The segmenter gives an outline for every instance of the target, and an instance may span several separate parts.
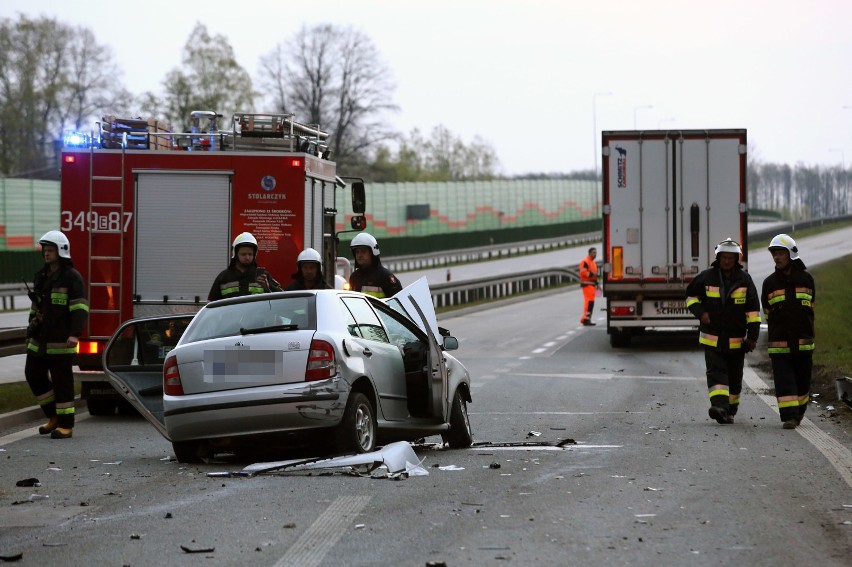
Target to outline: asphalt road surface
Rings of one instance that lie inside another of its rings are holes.
[[[428,474],[398,481],[318,472],[250,477],[208,477],[207,473],[238,470],[246,464],[227,461],[190,466],[174,463],[170,444],[140,417],[81,418],[71,440],[56,441],[38,435],[33,424],[0,437],[0,556],[22,555],[21,565],[73,564],[140,565],[426,565],[430,563],[452,565],[796,565],[847,566],[852,548],[852,437],[813,405],[799,430],[783,430],[770,391],[771,379],[748,369],[741,408],[734,425],[723,426],[708,418],[703,358],[693,336],[649,334],[635,339],[630,349],[611,350],[600,314],[597,328],[580,327],[581,294],[574,288],[517,303],[441,318],[461,343],[458,354],[473,376],[473,404],[469,406],[476,441],[511,445],[439,451],[436,437],[414,448]],[[850,232],[803,239],[799,248],[808,265],[849,250]],[[759,286],[771,258],[753,252],[751,270]],[[41,487],[16,487],[15,481],[38,477]]]

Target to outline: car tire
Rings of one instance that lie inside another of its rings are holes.
[[[473,436],[467,409],[467,403],[460,389],[457,389],[454,396],[450,414],[450,428],[448,432],[442,434],[443,441],[448,444],[450,448],[465,448],[470,447],[473,441]]]
[[[338,427],[337,436],[337,444],[339,449],[345,452],[367,453],[375,450],[377,435],[377,426],[374,408],[366,395],[360,392],[352,392],[349,397],[342,421]]]
[[[89,414],[93,416],[103,416],[115,414],[117,404],[114,398],[110,396],[92,396],[87,399],[86,403]]]
[[[192,464],[199,464],[203,462],[200,443],[195,441],[184,441],[180,442],[172,442],[176,460],[181,463]]]

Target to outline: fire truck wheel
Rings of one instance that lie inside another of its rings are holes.
[[[116,410],[116,401],[110,397],[93,396],[88,398],[86,401],[89,414],[93,416],[100,416],[113,415]]]

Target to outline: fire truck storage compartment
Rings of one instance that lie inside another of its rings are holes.
[[[210,287],[216,275],[228,265],[230,248],[229,229],[231,222],[231,188],[233,172],[228,171],[186,172],[144,170],[134,171],[136,182],[136,265],[134,271],[135,316],[153,315],[161,311],[144,305],[168,303],[195,303],[197,297],[202,303],[206,301]]]

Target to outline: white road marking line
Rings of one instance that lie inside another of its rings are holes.
[[[531,352],[534,354],[539,354],[546,351],[546,349],[542,348],[537,348],[539,349],[535,349]]]
[[[545,343],[541,346],[549,348],[550,347],[551,347],[556,344],[557,344],[557,342],[551,341],[546,343]]]
[[[346,524],[351,523],[368,503],[372,497],[365,495],[348,495],[337,498],[297,540],[274,566],[283,567],[291,565],[298,565],[302,567],[310,567],[320,565],[325,556],[347,531]]]
[[[852,451],[824,432],[806,417],[802,421],[801,425],[795,430],[818,449],[826,458],[833,467],[838,471],[845,482],[852,488]],[[744,369],[744,383],[778,415],[777,399],[772,396],[762,393],[770,388],[755,372],[751,367],[747,366]],[[780,418],[777,427],[781,427]]]

